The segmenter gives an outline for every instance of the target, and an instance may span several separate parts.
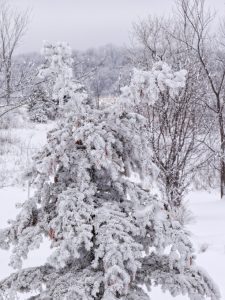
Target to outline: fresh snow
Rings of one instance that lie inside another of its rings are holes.
[[[23,184],[22,179],[23,175],[28,169],[31,165],[32,161],[32,157],[46,142],[46,132],[54,128],[55,124],[54,122],[51,122],[47,124],[31,124],[26,128],[14,128],[0,131],[0,188],[17,184]]]

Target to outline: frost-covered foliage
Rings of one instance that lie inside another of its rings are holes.
[[[45,80],[52,86],[51,91],[51,97],[54,104],[55,110],[55,116],[63,115],[62,110],[65,104],[70,100],[74,98],[74,93],[81,88],[81,85],[74,79],[72,65],[73,65],[72,52],[71,48],[65,43],[58,43],[54,45],[47,42],[45,42],[42,51],[42,53],[45,58],[45,63],[41,67],[39,71],[39,77]]]
[[[152,106],[158,98],[160,93],[167,91],[170,96],[174,96],[178,94],[181,88],[185,87],[186,77],[186,70],[182,70],[175,72],[165,63],[160,61],[154,64],[153,68],[149,71],[145,71],[137,69],[133,69],[133,75],[131,79],[130,85],[122,88],[123,96],[125,99],[125,103],[127,98],[134,103],[132,104],[138,105],[141,103],[146,103]]]
[[[152,186],[158,170],[152,162],[152,154],[146,130],[146,119],[142,116],[132,112],[132,101],[128,102],[131,113],[126,110],[123,99],[109,109],[99,111],[92,108],[87,104],[87,97],[76,97],[76,109],[69,113],[58,128],[49,133],[47,146],[37,155],[34,173],[36,192],[33,198],[25,201],[18,216],[9,227],[0,232],[0,248],[7,249],[13,244],[13,253],[11,257],[10,265],[20,270],[8,278],[0,282],[0,288],[3,298],[10,294],[10,299],[15,299],[17,292],[37,291],[37,295],[29,299],[108,300],[148,300],[149,296],[143,287],[151,288],[152,284],[162,285],[163,290],[168,290],[174,295],[187,293],[191,300],[210,298],[214,300],[219,299],[219,292],[209,277],[195,265],[194,252],[188,234],[179,220],[179,216],[167,208],[163,199],[153,193]],[[43,236],[48,237],[54,250],[45,265],[21,270],[23,261],[31,249],[38,248],[43,240]]]
[[[41,123],[45,123],[49,120],[54,119],[57,110],[57,106],[56,106],[54,101],[52,101],[48,94],[43,87],[39,85],[35,88],[31,94],[28,105],[28,112],[30,120],[34,122]]]

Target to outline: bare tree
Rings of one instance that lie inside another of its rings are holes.
[[[220,164],[219,168],[220,176],[220,187],[221,199],[225,194],[225,127],[224,120],[225,92],[225,36],[224,25],[222,25],[221,30],[217,30],[217,34],[213,33],[211,25],[214,17],[206,7],[205,0],[179,0],[177,4],[180,20],[183,24],[186,32],[192,32],[192,39],[191,44],[189,39],[187,39],[185,35],[180,40],[186,47],[191,49],[196,58],[201,65],[208,83],[208,97],[204,98],[207,109],[211,111],[216,121],[216,126],[219,138],[220,145],[219,154]],[[216,152],[216,149],[211,148],[212,151]]]
[[[194,176],[197,170],[205,166],[213,154],[209,152],[205,142],[212,128],[206,123],[204,105],[202,101],[206,96],[207,92],[205,86],[200,87],[199,83],[203,77],[203,69],[194,56],[191,49],[178,40],[187,36],[183,26],[176,22],[175,18],[172,20],[167,20],[160,18],[149,18],[134,25],[134,38],[136,40],[139,51],[139,55],[135,63],[135,57],[132,58],[135,64],[144,69],[148,70],[154,62],[161,61],[166,62],[176,70],[183,69],[187,69],[187,74],[185,87],[177,96],[173,97],[169,94],[167,90],[160,92],[159,100],[153,106],[142,107],[143,113],[148,117],[149,121],[150,138],[154,154],[155,161],[159,168],[169,202],[172,206],[179,206],[182,201],[183,195]],[[191,41],[193,36],[189,33],[187,38]]]
[[[1,85],[1,93],[2,105],[6,104],[7,105],[11,105],[11,98],[13,94],[21,89],[21,84],[18,83],[23,80],[24,73],[21,71],[21,78],[17,80],[17,86],[13,86],[12,77],[13,57],[18,46],[22,38],[26,31],[28,23],[29,16],[28,12],[23,12],[21,13],[15,10],[4,1],[0,3],[0,63]]]

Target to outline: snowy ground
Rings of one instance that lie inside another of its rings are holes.
[[[31,163],[32,157],[46,142],[46,132],[54,127],[54,123],[50,123],[48,124],[30,124],[28,128],[15,128],[4,130],[0,129],[0,188],[11,185],[16,184],[24,184],[21,180],[25,171],[30,167]]]
[[[205,269],[218,285],[221,293],[221,300],[225,300],[225,200],[219,200],[219,194],[215,192],[191,192],[188,196],[188,205],[193,214],[193,221],[187,226],[190,231],[192,240],[195,246],[197,257],[197,264]],[[153,292],[151,300],[170,300],[175,299],[169,295],[171,294],[163,294],[158,287]],[[189,298],[182,296],[177,296],[175,300],[186,300]]]
[[[225,300],[225,200],[220,200],[219,195],[214,192],[210,193],[206,192],[192,192],[187,196],[189,207],[192,211],[194,216],[194,220],[188,227],[192,234],[192,239],[196,249],[197,255],[197,261],[213,278],[219,287],[222,295],[221,299]],[[17,152],[17,157],[13,156],[12,151],[7,154],[9,159],[11,155],[11,162],[4,167],[10,168],[16,160],[19,162],[18,167],[18,175],[26,165],[21,164],[21,159],[27,156],[27,148],[38,149],[46,140],[46,125],[39,125],[29,130],[23,131],[22,129],[13,131],[14,136],[20,137],[19,141],[17,145],[24,145],[25,149],[18,151],[17,146],[13,148]],[[14,205],[19,202],[23,202],[27,196],[27,187],[25,183],[22,187],[11,186],[0,189],[0,228],[7,226],[7,220],[12,219],[16,216],[17,210]],[[49,246],[49,242],[46,240],[40,249],[31,252],[24,264],[25,267],[39,265],[45,262],[50,251]],[[13,271],[8,265],[10,252],[0,250],[0,280],[8,275]],[[152,291],[151,300],[168,300],[175,299],[167,293],[163,294],[158,287]],[[175,300],[187,300],[187,296],[177,296]],[[4,169],[0,159],[0,171]],[[47,128],[49,129],[53,126],[51,125]],[[22,296],[20,299],[24,299]]]

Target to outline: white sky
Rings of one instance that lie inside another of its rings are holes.
[[[123,45],[129,43],[129,33],[132,22],[141,18],[145,17],[150,14],[166,14],[170,12],[174,2],[173,0],[7,0],[20,10],[28,9],[32,10],[30,22],[27,33],[20,47],[19,52],[39,51],[42,45],[42,40],[47,40],[52,42],[59,41],[67,41],[73,48],[82,49],[99,46],[111,43],[118,45]],[[210,5],[215,8],[221,13],[223,10],[225,16],[225,0],[206,0]]]

